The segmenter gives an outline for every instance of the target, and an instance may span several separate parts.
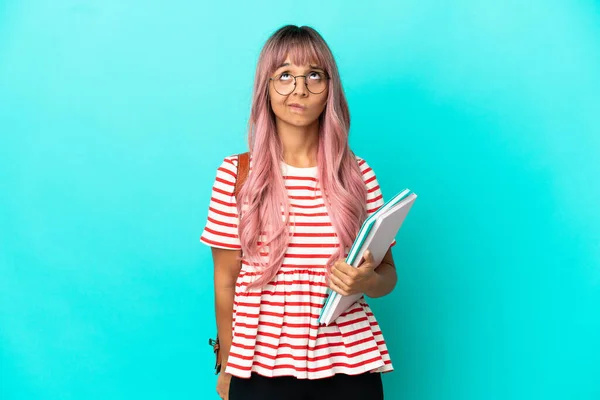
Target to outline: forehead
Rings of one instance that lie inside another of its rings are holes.
[[[276,65],[276,69],[284,68],[305,69],[323,69],[323,65],[322,67],[317,60],[312,59],[302,60],[298,62],[298,64],[294,62],[290,56],[288,55],[282,62]],[[303,60],[304,64],[300,64]]]
[[[272,54],[270,67],[271,72],[284,66],[299,68],[308,68],[311,66],[317,66],[324,70],[325,68],[325,60],[324,55],[319,52],[315,46],[308,42],[293,42],[277,46]]]

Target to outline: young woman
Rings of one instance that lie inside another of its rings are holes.
[[[317,320],[329,288],[343,295],[363,293],[370,297],[384,296],[393,290],[397,278],[390,250],[380,265],[374,265],[369,254],[357,269],[343,262],[363,221],[384,203],[375,174],[365,160],[354,155],[348,144],[349,112],[336,64],[328,45],[314,29],[308,27],[284,26],[270,37],[261,52],[256,71],[249,130],[250,172],[236,199],[234,192],[238,162],[238,155],[226,157],[218,169],[211,198],[207,223],[200,240],[212,247],[217,325],[223,368],[217,383],[217,391],[222,399],[246,399],[383,399],[381,373],[393,370],[381,331],[364,297],[328,326],[321,326]]]

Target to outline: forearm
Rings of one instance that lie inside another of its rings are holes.
[[[220,359],[223,368],[226,364],[230,351],[232,336],[233,307],[236,283],[241,266],[240,259],[241,252],[213,247],[212,251],[214,264],[214,287],[215,309],[217,328],[219,339]]]
[[[394,265],[383,262],[374,270],[375,274],[372,279],[369,289],[364,294],[372,298],[382,297],[390,293],[394,288],[397,282],[397,273]]]
[[[233,306],[235,291],[234,287],[228,287],[227,285],[215,286],[215,306],[217,329],[218,333],[221,358],[221,362],[225,365],[229,355],[232,339]]]

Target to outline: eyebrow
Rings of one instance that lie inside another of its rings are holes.
[[[324,71],[325,70],[321,67],[317,65],[310,65],[308,66],[312,69],[318,69],[322,71]],[[292,64],[288,63],[283,63],[276,68],[278,69],[284,67],[290,66]]]

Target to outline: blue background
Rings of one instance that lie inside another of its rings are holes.
[[[370,301],[383,328],[396,371],[383,377],[389,399],[600,399],[600,160],[600,4],[596,1],[459,1],[293,2],[99,1],[0,1],[0,397],[4,400],[45,399],[215,399],[212,353],[206,339],[214,334],[211,250],[199,243],[216,168],[225,156],[244,151],[252,82],[259,50],[272,32],[287,23],[312,25],[323,34],[337,59],[352,113],[351,145],[374,169],[387,198],[407,186],[420,194],[394,248],[400,281],[391,296]]]

